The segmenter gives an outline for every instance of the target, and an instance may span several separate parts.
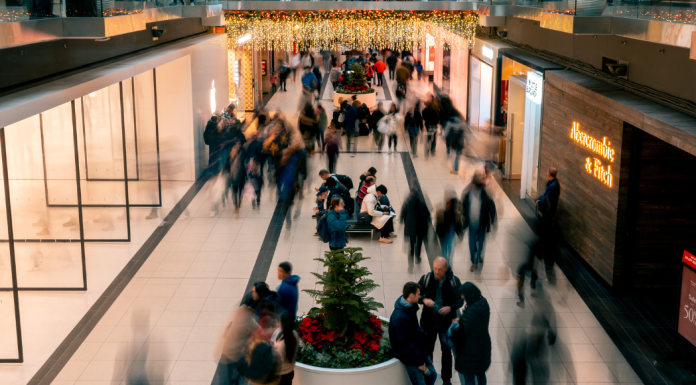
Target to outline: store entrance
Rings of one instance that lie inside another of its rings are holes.
[[[493,76],[493,68],[489,65],[483,62],[474,56],[472,56],[471,69],[471,84],[470,93],[471,97],[470,112],[470,128],[476,132],[489,132],[491,125],[492,82]]]
[[[504,174],[507,179],[516,180],[521,180],[522,158],[524,135],[525,109],[525,95],[526,79],[519,76],[510,76],[508,95],[508,107],[506,137],[506,158],[503,169]]]

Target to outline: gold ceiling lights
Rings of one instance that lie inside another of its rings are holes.
[[[340,47],[362,50],[373,48],[411,49],[420,45],[424,40],[426,33],[442,39],[455,46],[472,45],[479,16],[475,11],[426,12],[404,11],[363,11],[335,10],[314,12],[308,11],[272,12],[254,11],[227,11],[225,15],[230,49],[281,50],[304,50],[309,48],[326,49],[336,49]]]

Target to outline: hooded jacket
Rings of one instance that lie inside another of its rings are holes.
[[[427,353],[422,347],[425,340],[425,335],[422,329],[419,327],[417,317],[418,305],[412,305],[401,296],[395,301],[394,310],[390,318],[389,335],[390,340],[394,357],[398,359],[406,366],[420,366],[424,364]]]
[[[491,363],[491,341],[489,332],[490,310],[489,304],[485,298],[481,296],[480,290],[471,282],[467,282],[460,288],[460,292],[465,296],[467,304],[459,321],[459,328],[453,332],[452,336],[456,349],[456,353],[455,369],[459,372],[466,375],[474,375],[484,373],[489,367]]]
[[[296,317],[299,294],[299,290],[297,286],[301,278],[297,275],[292,275],[289,277],[284,279],[278,287],[277,292],[280,297],[280,306],[286,311]]]
[[[376,190],[376,186],[372,185],[367,189],[367,193],[364,198],[361,205],[360,213],[367,212],[372,218],[371,224],[376,228],[381,229],[386,224],[391,217],[389,214],[386,214],[382,211],[378,211],[374,209],[378,203],[377,193]]]
[[[342,248],[346,247],[347,242],[346,239],[346,233],[348,213],[345,209],[338,212],[335,210],[329,210],[327,216],[327,221],[330,233],[329,243],[330,247],[338,247]]]

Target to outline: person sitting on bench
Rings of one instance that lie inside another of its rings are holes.
[[[380,237],[379,242],[389,244],[393,242],[390,238],[395,238],[393,221],[395,214],[390,207],[381,206],[379,203],[379,198],[387,194],[387,188],[383,185],[376,187],[372,185],[367,188],[367,193],[362,201],[360,213],[368,213],[372,218],[371,223],[374,228],[380,230]]]

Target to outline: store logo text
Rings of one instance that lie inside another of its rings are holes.
[[[612,163],[614,160],[615,150],[609,146],[612,144],[604,137],[602,141],[596,139],[581,131],[579,123],[573,121],[573,125],[570,136],[577,143],[608,160]],[[597,179],[609,187],[613,186],[613,177],[611,173],[611,165],[603,166],[601,159],[587,157],[585,161],[585,169],[587,173],[591,174]]]

